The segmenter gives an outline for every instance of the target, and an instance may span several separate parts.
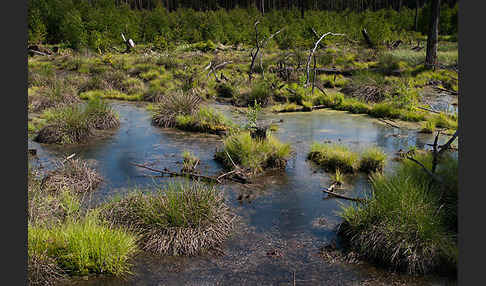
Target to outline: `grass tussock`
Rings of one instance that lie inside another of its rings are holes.
[[[48,190],[56,191],[68,189],[77,193],[82,193],[94,190],[102,181],[102,177],[95,170],[90,167],[86,161],[79,159],[71,159],[63,163],[62,162],[58,168],[48,173],[44,180],[44,187]]]
[[[321,144],[316,142],[311,145],[311,149],[307,158],[330,171],[334,171],[337,169],[345,173],[352,173],[356,171],[358,167],[358,159],[359,155],[351,150],[347,147],[343,145],[333,144],[327,143]]]
[[[46,109],[60,107],[75,104],[80,101],[77,95],[77,89],[73,86],[64,81],[60,80],[56,78],[51,82],[45,86],[31,87],[28,92],[28,108],[30,112],[40,112]]]
[[[443,186],[435,184],[418,165],[408,160],[403,161],[394,174],[387,176],[378,173],[371,176],[372,193],[367,204],[344,207],[341,215],[345,221],[341,228],[340,233],[353,249],[377,263],[413,274],[423,274],[435,271],[455,269],[457,261],[457,169],[457,159],[452,156],[445,156],[439,164],[437,175],[446,182]],[[431,154],[419,155],[415,158],[430,169],[432,158]]]
[[[29,285],[55,285],[73,275],[106,274],[121,276],[129,273],[131,265],[129,260],[137,250],[136,243],[136,236],[124,230],[110,226],[100,220],[96,212],[82,207],[87,197],[79,191],[78,184],[91,188],[95,182],[81,178],[83,174],[98,181],[97,175],[84,164],[73,161],[72,165],[67,163],[56,170],[49,172],[42,180],[38,171],[30,168],[28,174],[28,272]]]
[[[181,130],[198,132],[218,134],[222,134],[230,128],[233,124],[224,115],[217,111],[211,108],[207,107],[201,107],[197,112],[191,115],[178,115],[175,119],[175,127]]]
[[[184,151],[182,154],[183,160],[183,165],[181,171],[184,172],[193,172],[200,161],[200,159],[191,152],[188,151]]]
[[[44,113],[45,121],[44,125],[40,130],[34,139],[34,141],[42,143],[71,144],[86,142],[89,138],[93,136],[95,130],[99,130],[113,128],[119,126],[119,122],[118,115],[102,100],[98,97],[90,98],[86,106],[76,105],[55,109]]]
[[[129,258],[137,251],[136,236],[122,229],[110,227],[99,220],[96,215],[90,214],[85,217],[60,224],[49,228],[41,226],[28,225],[28,250],[30,269],[37,269],[37,273],[31,273],[32,279],[37,281],[46,279],[50,280],[60,269],[68,275],[109,274],[116,276],[122,276],[130,273],[130,267]]]
[[[117,90],[109,89],[105,90],[92,90],[80,93],[80,98],[83,99],[92,99],[94,98],[113,99],[131,101],[141,101],[143,98],[143,93],[126,94]]]
[[[229,236],[232,229],[234,216],[224,202],[222,194],[213,187],[197,182],[190,184],[180,184],[172,183],[165,189],[152,194],[134,193],[126,197],[106,204],[102,211],[104,217],[114,224],[130,228],[141,236],[138,243],[143,250],[157,254],[177,256],[182,255],[192,256],[211,249],[217,249],[225,239]]]
[[[367,172],[365,173],[379,172],[383,171],[386,161],[387,156],[380,147],[371,147],[364,150],[361,156],[359,163],[359,167],[360,171]]]
[[[192,115],[196,113],[202,100],[200,96],[195,93],[191,92],[184,92],[180,91],[163,96],[160,101],[154,104],[154,114],[152,119],[152,123],[160,127],[174,127],[177,122],[176,120],[177,116],[183,116]]]
[[[291,153],[291,148],[289,144],[282,143],[276,138],[270,134],[263,140],[251,138],[250,132],[246,131],[240,133],[231,135],[224,140],[224,145],[222,150],[216,152],[215,157],[218,160],[227,168],[231,169],[234,167],[232,161],[239,166],[250,170],[252,174],[262,173],[265,169],[278,168],[285,168],[287,160]],[[227,152],[231,158],[231,161],[226,154]]]

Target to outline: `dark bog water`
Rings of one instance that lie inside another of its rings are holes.
[[[240,217],[236,232],[224,245],[224,254],[211,254],[195,257],[153,257],[144,253],[135,258],[134,275],[126,279],[106,278],[94,278],[72,282],[77,285],[295,285],[302,285],[444,285],[448,281],[435,277],[420,278],[394,274],[367,265],[329,264],[319,256],[320,248],[335,238],[335,229],[340,220],[336,212],[348,202],[329,199],[319,190],[330,185],[330,176],[305,159],[312,142],[329,140],[346,144],[358,152],[369,145],[379,145],[392,158],[397,150],[413,146],[422,147],[432,141],[432,137],[412,130],[398,130],[388,127],[369,117],[328,110],[310,112],[267,115],[266,119],[276,121],[283,119],[276,134],[282,141],[291,143],[294,153],[285,171],[274,173],[259,179],[255,185],[225,185],[220,187],[227,197],[229,204]],[[131,103],[113,102],[113,106],[120,113],[121,127],[106,138],[94,140],[84,146],[66,147],[41,146],[29,141],[29,148],[38,148],[38,160],[43,166],[49,167],[49,160],[75,153],[82,158],[94,160],[97,169],[103,176],[106,182],[92,194],[94,201],[99,202],[116,193],[130,192],[131,187],[154,188],[154,184],[163,184],[169,182],[169,178],[153,178],[142,175],[151,173],[129,164],[131,162],[147,163],[158,169],[166,168],[177,171],[181,168],[181,154],[183,150],[193,151],[200,159],[203,174],[216,174],[222,169],[213,159],[215,149],[221,145],[221,139],[216,136],[188,133],[154,127],[150,123],[150,114],[143,108]],[[369,189],[367,179],[363,174],[346,180],[347,196],[361,196]],[[227,114],[231,114],[227,106],[217,106]],[[389,160],[386,171],[391,170],[394,162]]]

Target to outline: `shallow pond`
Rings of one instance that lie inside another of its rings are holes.
[[[386,171],[390,171],[395,163],[391,159],[396,151],[413,146],[422,147],[433,140],[430,135],[420,134],[413,130],[391,128],[370,117],[329,110],[320,110],[308,113],[267,114],[264,119],[278,122],[279,128],[275,133],[282,141],[291,143],[294,153],[285,170],[261,178],[253,185],[228,184],[221,187],[230,205],[240,217],[236,232],[224,245],[223,254],[211,254],[195,257],[153,257],[142,253],[135,260],[134,275],[126,279],[100,278],[81,279],[69,283],[77,285],[391,285],[443,285],[449,282],[445,279],[434,277],[415,277],[393,274],[368,265],[332,264],[325,262],[319,254],[321,248],[336,238],[335,229],[340,220],[337,213],[347,202],[328,198],[320,190],[330,184],[330,176],[310,162],[305,161],[311,142],[329,140],[346,144],[358,152],[369,145],[378,145],[384,149],[389,158]],[[121,126],[109,136],[80,146],[60,147],[42,145],[29,141],[29,148],[36,148],[38,152],[37,162],[49,169],[52,159],[64,157],[74,153],[81,158],[95,160],[95,166],[105,179],[102,186],[93,193],[93,202],[100,202],[113,195],[130,191],[135,186],[142,188],[154,188],[154,184],[164,184],[172,179],[147,177],[150,173],[130,164],[130,162],[147,163],[156,168],[178,171],[181,166],[181,154],[183,150],[193,151],[201,160],[201,168],[203,174],[215,174],[221,171],[221,166],[213,160],[214,150],[221,145],[221,138],[216,136],[190,133],[158,128],[151,125],[149,112],[137,104],[121,102],[110,102],[120,115]],[[360,175],[346,180],[346,194],[350,196],[362,196],[369,188],[366,176]],[[230,106],[215,106],[237,121],[242,120],[240,116],[234,116]]]

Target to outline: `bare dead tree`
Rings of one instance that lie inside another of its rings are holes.
[[[258,39],[258,30],[257,25],[261,22],[257,21],[256,21],[254,25],[255,29],[255,46],[250,53],[251,59],[252,59],[249,74],[249,80],[251,83],[253,72],[254,66],[256,58],[260,55],[260,67],[262,71],[262,75],[264,78],[264,72],[262,60],[263,49],[265,48],[269,41],[270,40],[280,33],[283,29],[279,30],[276,32],[272,34],[267,38],[260,41]]]
[[[308,86],[310,77],[310,63],[313,56],[319,44],[325,37],[329,35],[336,36],[344,36],[345,34],[334,33],[332,32],[328,32],[324,34],[316,41],[312,50],[310,50],[309,56],[307,61],[306,70],[307,77],[305,85],[306,88]]]
[[[410,151],[406,153],[406,158],[412,161],[417,164],[435,181],[440,184],[444,183],[436,174],[437,168],[440,158],[444,152],[451,149],[451,145],[455,140],[458,136],[458,129],[446,143],[442,145],[438,145],[438,142],[441,131],[438,131],[433,144],[427,144],[433,148],[432,153],[433,156],[432,161],[432,165],[431,170],[427,169],[424,164],[415,159],[412,155]]]

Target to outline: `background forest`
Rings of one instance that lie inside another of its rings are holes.
[[[267,35],[285,27],[285,32],[275,37],[275,41],[280,49],[307,47],[314,41],[312,27],[320,32],[330,31],[346,34],[348,38],[355,40],[361,39],[361,29],[366,28],[374,42],[382,44],[387,41],[419,39],[424,40],[427,33],[430,14],[430,1],[420,0],[334,0],[323,1],[311,0],[214,0],[207,1],[195,0],[176,1],[172,0],[28,0],[28,40],[30,45],[39,44],[61,44],[74,49],[85,47],[100,51],[105,51],[114,45],[123,44],[120,34],[124,33],[138,44],[147,42],[155,48],[168,49],[180,44],[207,41],[225,44],[248,44],[254,40],[254,21],[260,20],[259,32]],[[439,25],[439,35],[448,35],[453,39],[457,38],[457,22],[458,0],[442,1]]]

